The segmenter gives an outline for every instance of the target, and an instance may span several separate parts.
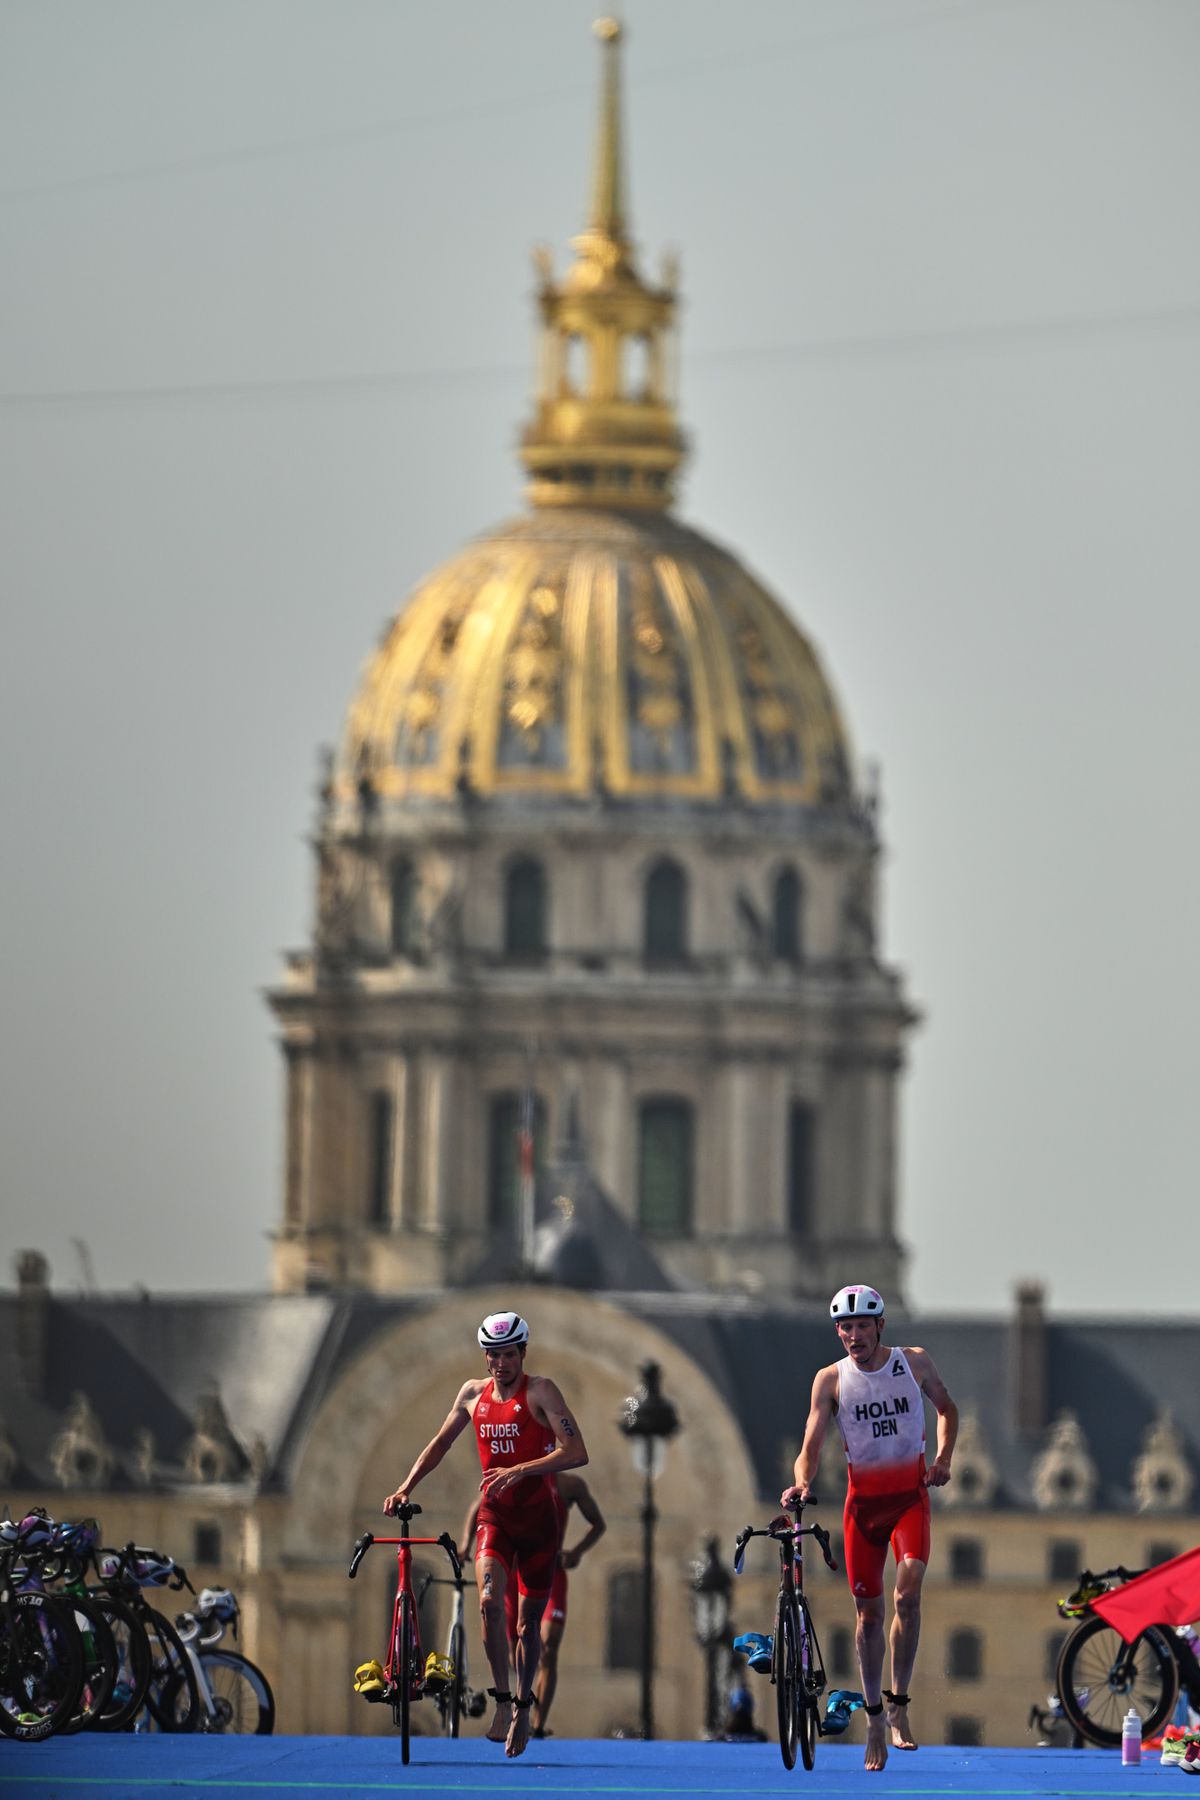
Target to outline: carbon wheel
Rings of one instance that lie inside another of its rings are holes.
[[[799,1736],[800,1692],[800,1667],[795,1612],[790,1600],[781,1595],[776,1615],[773,1645],[773,1680],[775,1687],[780,1751],[785,1768],[794,1769]]]
[[[1120,1745],[1122,1720],[1131,1708],[1140,1714],[1143,1738],[1157,1734],[1172,1712],[1178,1693],[1179,1673],[1171,1642],[1160,1629],[1151,1626],[1129,1645],[1098,1615],[1084,1620],[1062,1645],[1057,1672],[1058,1693],[1066,1718],[1088,1742],[1105,1748]]]

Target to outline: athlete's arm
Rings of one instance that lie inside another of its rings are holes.
[[[781,1505],[790,1506],[799,1501],[806,1503],[811,1493],[824,1440],[836,1406],[838,1377],[836,1365],[830,1365],[818,1372],[814,1382],[803,1442],[794,1467],[794,1483],[781,1494]]]
[[[551,1475],[586,1465],[589,1459],[579,1426],[555,1383],[546,1377],[531,1377],[526,1391],[528,1404],[533,1417],[553,1434],[556,1446],[547,1453],[524,1463],[504,1468],[493,1467],[485,1472],[480,1485],[483,1495],[500,1495],[516,1482],[531,1475]]]
[[[933,1361],[922,1348],[912,1347],[905,1350],[910,1369],[921,1390],[931,1401],[937,1412],[937,1450],[933,1461],[926,1470],[923,1483],[929,1487],[940,1487],[951,1480],[951,1461],[958,1431],[959,1413]]]
[[[570,1549],[564,1548],[559,1554],[559,1564],[569,1571],[577,1567],[582,1557],[593,1547],[606,1530],[606,1522],[600,1509],[583,1478],[575,1475],[564,1475],[559,1478],[560,1493],[566,1505],[576,1505],[591,1529]]]
[[[460,1559],[465,1562],[470,1558],[476,1533],[480,1501],[477,1496],[472,1502],[465,1516],[460,1537],[457,1546]]]
[[[447,1451],[471,1420],[471,1402],[477,1397],[480,1382],[465,1383],[440,1430],[420,1454],[405,1479],[393,1493],[387,1496],[383,1504],[384,1515],[393,1513],[397,1504],[407,1500],[410,1492],[426,1475],[440,1463]]]

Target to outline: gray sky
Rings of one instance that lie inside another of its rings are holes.
[[[1157,1303],[1194,1228],[1194,1048],[1200,989],[1191,913],[1197,883],[1195,673],[1200,663],[1196,474],[1200,432],[1200,5],[1165,0],[632,0],[625,85],[634,232],[651,271],[669,246],[683,254],[683,414],[695,447],[679,513],[740,554],[794,612],[822,652],[861,756],[882,763],[888,855],[885,945],[926,1014],[904,1094],[902,1213],[917,1303],[971,1309],[1006,1307],[1015,1278],[1041,1274],[1057,1307],[1126,1311]],[[531,244],[564,244],[583,222],[597,71],[589,4],[566,0],[405,5],[374,0],[5,0],[0,6],[0,548],[4,573],[1,1101],[5,1249],[42,1246],[62,1286],[80,1279],[72,1237],[87,1239],[102,1287],[261,1287],[279,1201],[282,1072],[260,992],[308,930],[312,882],[307,847],[318,744],[335,739],[368,648],[416,581],[475,532],[519,508],[513,441],[532,391]]]

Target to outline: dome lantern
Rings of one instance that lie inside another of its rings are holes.
[[[533,504],[664,510],[673,499],[673,477],[685,451],[670,386],[676,300],[674,268],[669,267],[661,288],[642,280],[627,235],[619,96],[619,24],[604,18],[594,27],[603,47],[602,88],[588,225],[574,241],[576,259],[558,284],[549,251],[538,252],[539,306],[543,326],[535,412],[522,437],[521,456],[530,475],[529,498]]]

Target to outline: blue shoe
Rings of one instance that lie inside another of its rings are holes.
[[[864,1700],[860,1693],[850,1690],[832,1690],[828,1697],[825,1716],[820,1727],[824,1735],[837,1735],[848,1729],[853,1711],[863,1706]]]
[[[733,1644],[734,1651],[743,1654],[747,1657],[748,1666],[757,1672],[770,1673],[773,1651],[773,1635],[751,1632],[735,1638]]]

